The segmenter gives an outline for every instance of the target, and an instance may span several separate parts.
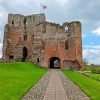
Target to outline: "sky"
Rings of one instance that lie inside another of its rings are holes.
[[[2,55],[2,46],[3,42],[4,28],[5,24],[7,24],[7,22],[8,14],[11,13],[17,14],[28,15],[37,14],[41,12],[41,13],[45,13],[46,19],[48,21],[58,23],[62,25],[64,23],[62,22],[80,21],[82,24],[82,41],[83,55],[83,59],[87,59],[90,65],[91,64],[100,64],[100,0],[0,0],[0,58]],[[41,6],[40,5],[42,4],[47,6],[47,9],[43,10],[40,10]]]

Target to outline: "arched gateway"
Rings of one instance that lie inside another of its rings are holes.
[[[49,60],[49,68],[60,68],[60,58],[56,57],[51,57]]]

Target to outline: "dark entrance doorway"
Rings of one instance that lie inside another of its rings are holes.
[[[25,47],[23,47],[22,59],[22,62],[25,62],[27,55],[27,48]]]
[[[49,67],[50,68],[56,68],[54,69],[60,68],[60,59],[57,57],[54,57],[50,58],[49,64],[50,62]]]
[[[12,56],[11,54],[9,57],[9,60],[13,60],[14,58],[13,54]]]

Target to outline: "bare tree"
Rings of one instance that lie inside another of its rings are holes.
[[[88,65],[88,60],[87,59],[83,59],[83,64],[84,66]]]

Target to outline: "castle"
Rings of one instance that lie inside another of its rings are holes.
[[[5,25],[4,33],[3,50],[3,58],[1,58],[5,61],[11,61],[9,60],[19,61],[23,61],[32,62],[41,66],[52,68],[55,68],[55,66],[54,62],[56,61],[59,63],[57,67],[56,65],[57,68],[65,68],[80,69],[82,66],[82,46],[81,27],[81,23],[78,21],[74,21],[69,23],[67,22],[63,23],[63,25],[60,25],[55,23],[47,22],[44,14],[34,14],[30,16],[25,16],[18,14],[9,14],[8,17],[8,24]]]

